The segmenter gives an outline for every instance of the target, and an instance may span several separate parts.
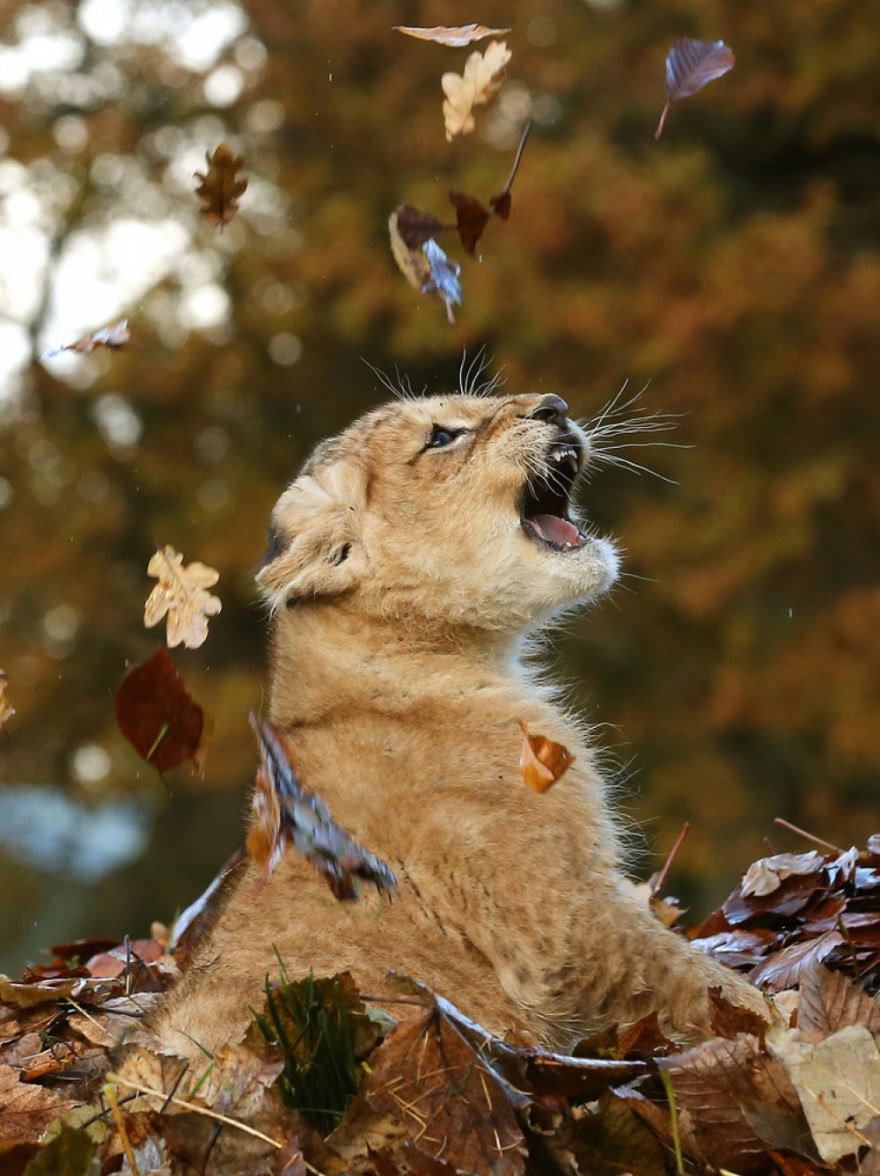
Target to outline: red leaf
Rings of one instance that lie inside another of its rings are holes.
[[[203,709],[189,695],[169,653],[163,645],[148,661],[128,670],[116,695],[115,708],[117,722],[122,733],[144,759],[160,772],[164,772],[197,755],[202,739],[205,723]]]
[[[492,214],[476,198],[450,189],[449,198],[456,210],[457,227],[462,244],[465,250],[471,255],[475,254],[476,246]]]

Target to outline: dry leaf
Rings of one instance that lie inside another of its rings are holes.
[[[428,231],[435,218],[422,213],[411,205],[402,205],[389,216],[389,232],[393,256],[410,285],[422,293],[435,294],[445,305],[449,322],[454,323],[453,305],[461,303],[462,295],[459,279],[460,265],[450,260]],[[424,242],[414,247],[406,240],[418,240],[421,234],[425,235]]]
[[[0,729],[2,729],[7,721],[15,714],[15,710],[9,702],[6,696],[6,691],[8,680],[5,672],[0,668]]]
[[[451,47],[462,47],[482,39],[488,36],[500,36],[512,31],[508,28],[491,28],[478,24],[470,24],[464,26],[454,27],[438,26],[427,28],[404,26],[393,26],[394,31],[398,31],[411,37],[434,42]]]
[[[168,770],[195,756],[199,751],[205,727],[204,712],[189,694],[166,648],[162,645],[150,660],[128,670],[115,697],[115,711],[119,729],[143,758],[160,772]]]
[[[245,162],[243,157],[234,156],[227,143],[220,143],[213,155],[206,153],[208,169],[206,173],[193,173],[201,182],[196,190],[196,194],[205,206],[201,211],[214,225],[221,227],[228,223],[239,207],[238,199],[248,187],[247,179],[235,178]]]
[[[500,86],[503,76],[502,72],[511,58],[511,54],[504,41],[492,41],[483,55],[477,50],[469,56],[462,75],[451,72],[442,74],[441,85],[445,96],[443,111],[447,141],[451,141],[456,135],[470,133],[474,128],[473,107],[488,102]]]
[[[544,793],[563,775],[575,758],[565,747],[541,735],[531,735],[525,722],[520,721],[523,737],[519,768],[524,783],[535,792]]]
[[[812,1040],[819,1040],[851,1024],[861,1024],[876,1036],[880,1037],[880,1004],[840,972],[818,964],[802,975],[797,1026],[803,1037]]]
[[[722,41],[709,42],[691,39],[682,39],[674,43],[666,58],[667,101],[663,109],[654,138],[660,138],[672,102],[695,93],[710,82],[722,76],[734,67],[735,59],[732,50]]]
[[[72,351],[84,354],[90,354],[98,347],[106,347],[111,350],[120,348],[130,341],[131,334],[128,328],[128,319],[122,319],[117,322],[85,335],[74,342],[44,353],[41,358],[52,358],[66,351]]]
[[[802,854],[780,854],[758,860],[751,865],[744,876],[740,889],[743,896],[763,896],[774,892],[787,877],[813,874],[822,869],[825,863],[825,858],[815,850]]]
[[[849,1025],[819,1042],[806,1041],[797,1029],[767,1034],[767,1047],[781,1065],[796,1089],[819,1153],[826,1162],[835,1163],[845,1156],[854,1154],[869,1141],[863,1131],[880,1112],[880,1050],[868,1029],[862,1025]]]
[[[462,244],[468,254],[475,255],[476,246],[488,222],[493,214],[483,206],[481,202],[474,197],[450,189],[449,198],[456,211],[457,227]]]
[[[209,617],[217,615],[223,606],[218,598],[206,590],[218,582],[219,572],[197,561],[184,567],[182,555],[168,545],[154,553],[149,562],[147,572],[158,579],[145,605],[144,623],[147,628],[157,625],[167,614],[167,644],[171,649],[182,643],[189,649],[199,648],[207,638]]]
[[[328,809],[320,798],[303,790],[284,740],[271,724],[259,720],[251,713],[250,720],[258,740],[261,758],[253,801],[251,828],[247,838],[247,848],[257,865],[263,867],[266,877],[273,870],[287,848],[291,847],[311,861],[324,878],[338,900],[357,899],[356,879],[372,882],[378,890],[391,895],[398,884],[396,875],[386,864],[360,846],[334,822]]]

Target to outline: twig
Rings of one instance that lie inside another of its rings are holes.
[[[126,1130],[124,1121],[119,1109],[115,1085],[111,1082],[106,1082],[103,1088],[103,1092],[106,1096],[115,1125],[119,1134],[121,1143],[129,1165],[134,1176],[140,1176],[139,1170],[134,1152]]]
[[[657,895],[661,891],[664,886],[673,863],[689,831],[689,822],[685,822],[680,832],[652,889],[652,897]]]
[[[820,846],[833,851],[839,854],[843,852],[842,848],[819,837],[779,817],[774,818],[776,824]]]
[[[677,1176],[685,1176],[685,1172],[682,1151],[677,1104],[673,1084],[667,1071],[661,1069],[659,1073],[669,1104],[671,1126],[676,1163],[676,1170]]]
[[[507,195],[510,191],[518,170],[523,152],[531,130],[532,125],[531,120],[525,124],[511,169],[509,176],[501,195]]]

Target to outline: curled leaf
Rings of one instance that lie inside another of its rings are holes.
[[[90,354],[98,347],[105,347],[109,349],[119,349],[131,340],[131,334],[128,328],[128,319],[123,319],[90,333],[84,335],[74,342],[44,353],[42,358],[51,358],[60,354],[65,351],[72,351],[84,354]]]
[[[286,849],[290,846],[307,858],[324,878],[337,900],[357,899],[356,879],[372,882],[378,890],[391,894],[397,885],[396,875],[387,865],[359,845],[334,822],[322,799],[302,789],[288,748],[278,731],[270,724],[251,714],[250,721],[257,737],[261,756],[253,802],[251,828],[247,838],[247,848],[257,865],[263,868],[266,876],[272,872]]]
[[[564,774],[575,758],[564,746],[541,735],[531,735],[525,722],[520,721],[523,737],[520,761],[520,773],[524,783],[535,792],[544,793]]]
[[[452,47],[462,47],[490,36],[499,36],[512,31],[508,28],[491,28],[478,24],[471,24],[457,27],[437,26],[427,28],[406,26],[393,26],[394,30],[414,38],[430,41]]]
[[[15,714],[15,710],[11,705],[6,697],[7,681],[7,674],[0,668],[0,728],[1,730],[9,718]]]
[[[504,41],[492,41],[483,55],[477,50],[469,56],[462,75],[451,72],[444,73],[441,78],[441,85],[445,96],[443,111],[447,141],[451,141],[456,135],[470,133],[474,129],[475,121],[472,113],[474,106],[487,103],[498,89],[503,79],[503,71],[512,56]]]
[[[430,235],[418,246],[410,246],[404,236],[405,231],[410,240],[418,240],[419,232],[415,227],[422,218],[424,231],[435,219],[426,214],[422,214],[411,205],[402,205],[389,216],[389,232],[393,256],[403,274],[411,286],[423,293],[434,294],[445,303],[449,323],[454,322],[453,305],[461,303],[462,293],[459,279],[460,266],[450,259]],[[402,217],[404,231],[400,227]]]
[[[744,876],[741,886],[742,896],[764,896],[776,890],[786,878],[791,876],[817,874],[825,866],[825,858],[815,850],[800,854],[779,854],[756,861],[749,868]]]
[[[145,605],[144,623],[147,628],[155,626],[167,615],[167,643],[170,649],[182,643],[192,649],[200,647],[207,638],[209,617],[216,615],[221,611],[222,605],[220,599],[206,590],[218,582],[219,574],[216,570],[196,561],[184,567],[183,556],[168,545],[156,551],[149,561],[147,572],[158,580]]]
[[[160,772],[176,767],[187,759],[195,758],[200,748],[205,727],[204,712],[189,694],[166,648],[162,645],[149,660],[128,670],[115,697],[115,712],[118,725],[122,733],[144,759]]]
[[[196,190],[196,194],[205,206],[200,211],[213,224],[221,228],[226,225],[239,208],[238,199],[248,187],[248,180],[236,177],[244,163],[243,157],[234,156],[229,146],[222,142],[212,154],[206,152],[207,169],[205,173],[195,172],[195,177],[201,181]]]
[[[734,67],[735,57],[731,49],[722,41],[704,41],[692,39],[683,39],[675,42],[669,51],[666,60],[666,76],[667,98],[655,135],[655,140],[660,138],[672,102],[694,94],[710,82],[722,76]]]

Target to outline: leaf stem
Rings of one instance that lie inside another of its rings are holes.
[[[689,822],[686,821],[683,826],[671,850],[653,888],[653,896],[657,896],[664,886],[673,863],[689,831]]]
[[[501,195],[505,195],[509,193],[518,171],[524,148],[529,137],[532,126],[532,122],[530,121],[525,124],[517,149],[510,173]]]

